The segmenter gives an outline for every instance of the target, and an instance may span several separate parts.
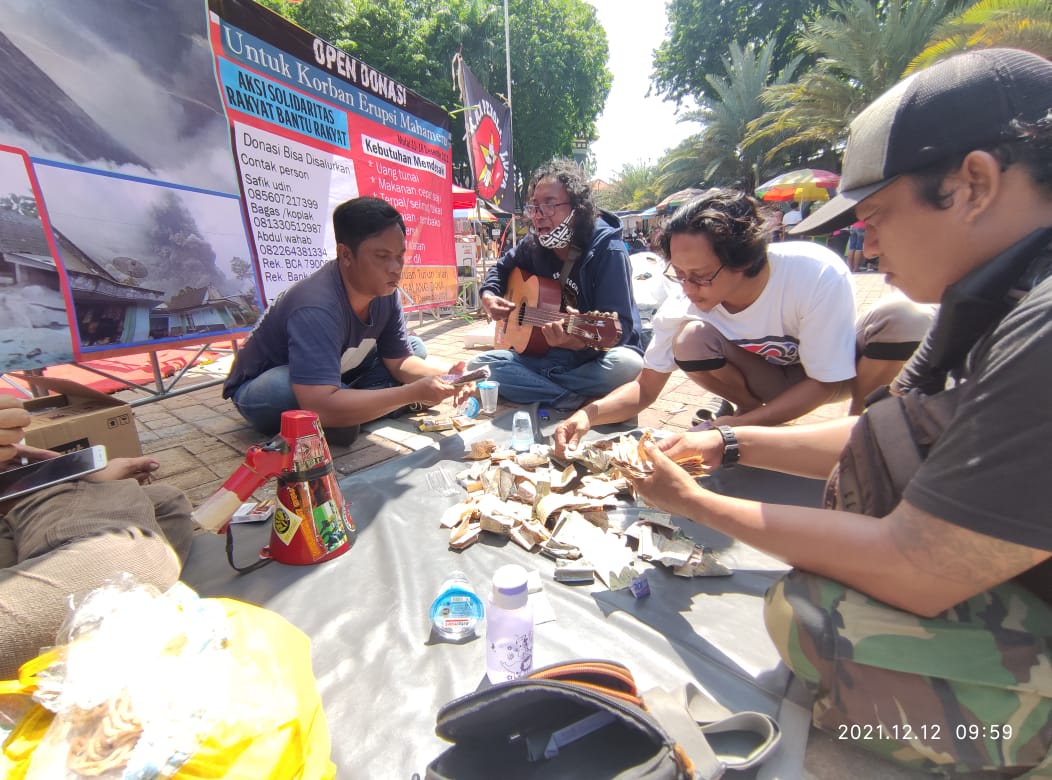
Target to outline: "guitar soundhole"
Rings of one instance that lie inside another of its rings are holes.
[[[526,310],[526,303],[524,300],[519,306],[518,312],[516,318],[516,324],[521,327],[524,323],[525,316]]]

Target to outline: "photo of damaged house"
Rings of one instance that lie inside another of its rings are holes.
[[[74,304],[77,338],[85,351],[108,346],[123,345],[233,330],[250,326],[260,314],[253,293],[224,297],[211,285],[201,288],[185,288],[168,297],[164,291],[149,287],[149,266],[134,258],[119,255],[105,265],[80,248],[53,225],[53,234]],[[27,309],[44,307],[52,312],[54,319],[65,319],[58,269],[53,259],[39,219],[12,211],[0,210],[0,283],[6,291],[33,290],[32,299],[48,298],[46,304],[27,303]]]

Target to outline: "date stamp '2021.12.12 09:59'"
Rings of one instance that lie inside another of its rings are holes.
[[[885,740],[908,741],[917,739],[925,742],[938,741],[944,739],[954,739],[958,741],[967,741],[980,739],[1011,740],[1013,735],[1013,727],[1009,724],[958,724],[952,727],[945,724],[934,723],[915,726],[911,724],[841,724],[837,730],[837,739],[855,741],[881,741]]]

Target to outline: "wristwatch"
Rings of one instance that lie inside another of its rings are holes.
[[[722,462],[722,466],[728,468],[735,466],[738,462],[740,457],[740,449],[738,441],[733,429],[729,426],[721,425],[717,429],[721,435],[724,445],[724,449]]]

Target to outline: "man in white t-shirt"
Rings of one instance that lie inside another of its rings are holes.
[[[799,223],[803,220],[803,214],[799,202],[793,201],[790,204],[790,209],[785,214],[782,221],[783,229],[787,232],[792,227]]]
[[[852,277],[841,259],[822,245],[801,241],[768,245],[766,220],[760,203],[750,195],[732,190],[710,190],[677,210],[664,227],[661,249],[669,261],[666,273],[680,288],[659,309],[653,321],[653,338],[644,356],[644,368],[638,378],[583,408],[558,427],[555,436],[557,446],[573,445],[593,425],[624,421],[654,402],[678,365],[697,385],[733,404],[737,413],[715,417],[712,425],[776,425],[799,417],[851,391],[854,411],[860,410],[866,394],[891,381],[922,339],[933,316],[933,307],[915,304],[901,295],[879,300],[856,324]]]

